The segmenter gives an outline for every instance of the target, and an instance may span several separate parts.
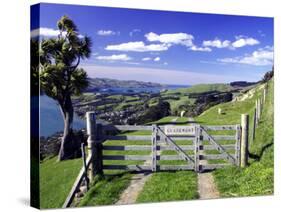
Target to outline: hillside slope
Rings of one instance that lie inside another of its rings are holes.
[[[183,93],[200,93],[212,91],[220,91],[222,92],[231,90],[231,86],[228,84],[219,83],[215,84],[198,84],[191,87],[185,88],[181,88],[173,90],[169,90],[165,92],[162,93],[164,94]]]
[[[216,182],[222,197],[239,196],[261,195],[266,194],[273,194],[273,186],[274,176],[273,172],[274,164],[273,149],[274,143],[273,139],[274,131],[273,121],[274,111],[273,112],[274,106],[273,88],[274,82],[272,79],[269,83],[269,87],[266,102],[263,108],[260,124],[258,126],[256,130],[256,137],[254,141],[251,137],[249,138],[250,144],[250,159],[248,168],[240,169],[236,167],[231,167],[215,171],[214,174]],[[251,97],[239,102],[231,102],[218,105],[208,110],[203,114],[195,119],[202,124],[235,124],[240,123],[240,117],[242,113],[248,113],[250,116],[250,136],[252,131],[254,104],[255,106],[255,100],[262,95],[259,87],[262,85],[257,85],[255,94]],[[222,108],[224,115],[218,115],[217,108]]]

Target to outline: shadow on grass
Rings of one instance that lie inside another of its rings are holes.
[[[259,154],[257,154],[249,153],[249,157],[255,160],[256,161],[260,161],[263,155],[266,150],[266,149],[270,148],[273,144],[273,142],[272,142],[268,144],[267,144],[264,146],[262,148]]]

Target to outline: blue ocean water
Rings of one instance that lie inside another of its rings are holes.
[[[41,95],[43,96],[40,96],[40,136],[49,136],[59,131],[63,131],[64,125],[62,115],[58,105],[55,100],[52,99],[45,95]],[[74,115],[74,120],[73,125],[74,129],[79,129],[84,128],[86,124],[84,120],[80,119],[78,116]]]

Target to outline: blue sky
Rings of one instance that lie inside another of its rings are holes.
[[[179,84],[186,85],[204,83],[227,82],[239,80],[256,81],[261,79],[262,75],[273,66],[273,18],[222,15],[146,10],[142,10],[86,6],[51,4],[41,4],[40,11],[40,31],[34,20],[31,24],[32,36],[39,34],[45,38],[57,35],[56,21],[63,15],[68,15],[77,24],[81,37],[86,34],[93,39],[92,55],[90,59],[84,61],[80,64],[88,73],[89,77],[103,77],[128,80],[132,79],[144,81],[158,82],[168,84]]]

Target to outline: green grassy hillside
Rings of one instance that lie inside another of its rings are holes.
[[[182,93],[199,93],[213,91],[221,91],[221,92],[225,91],[229,91],[231,88],[232,87],[228,84],[216,83],[218,84],[198,84],[191,87],[185,88],[181,88],[173,90],[169,90],[163,93],[164,94]]]
[[[63,204],[81,168],[83,163],[81,158],[77,159],[58,162],[56,157],[50,158],[52,159],[47,159],[40,164],[40,208],[60,208]]]
[[[217,170],[214,173],[215,178],[217,185],[222,197],[239,196],[244,196],[268,194],[273,194],[273,129],[274,131],[273,122],[273,79],[269,83],[269,88],[266,102],[263,109],[262,114],[261,121],[256,130],[256,137],[254,141],[251,137],[249,138],[250,144],[250,159],[248,168],[241,169],[233,167]],[[262,96],[261,91],[258,91],[253,97],[242,102],[232,102],[218,105],[208,110],[196,119],[200,124],[235,124],[240,123],[240,115],[247,112],[250,116],[250,136],[252,131],[253,117],[253,112],[256,98]],[[224,114],[220,116],[217,112],[218,108],[222,108]]]

